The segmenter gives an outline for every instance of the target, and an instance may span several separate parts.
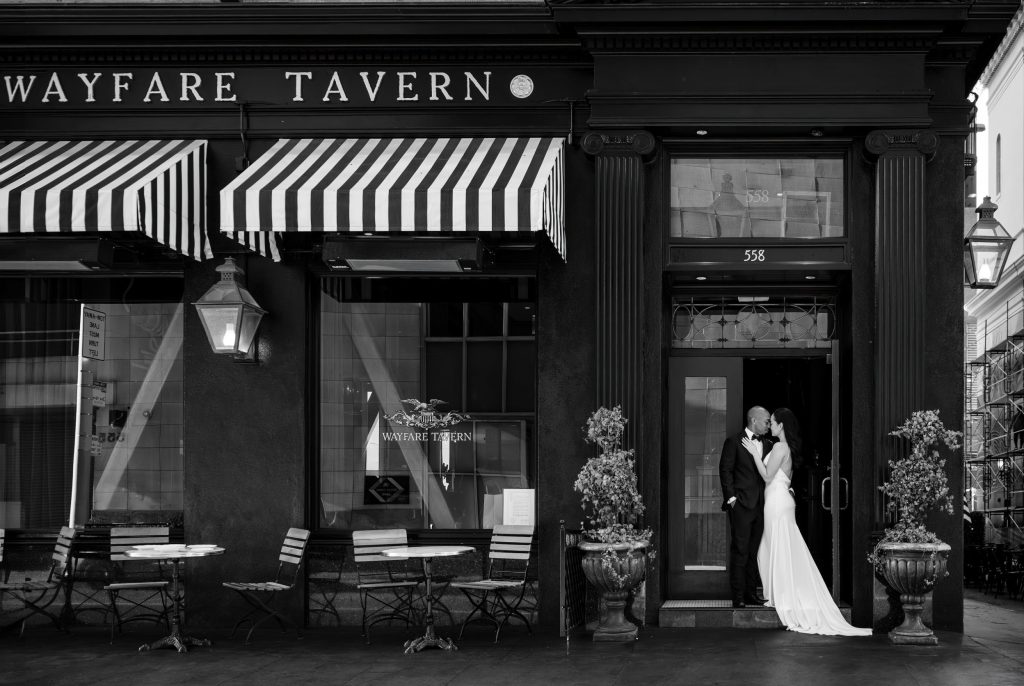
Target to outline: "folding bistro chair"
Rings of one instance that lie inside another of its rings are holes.
[[[164,578],[162,565],[157,561],[134,559],[127,556],[126,552],[134,546],[167,544],[169,540],[169,527],[112,527],[110,534],[110,560],[113,565],[113,573],[118,580],[103,586],[109,597],[109,609],[114,616],[111,626],[111,644],[116,632],[120,634],[123,624],[135,621],[147,621],[164,622],[170,631],[169,616],[171,606],[168,590],[170,580]],[[160,604],[159,612],[149,605],[158,600]],[[124,613],[119,606],[119,600],[125,608]]]
[[[329,615],[333,616],[339,627],[343,623],[335,603],[342,586],[342,577],[344,561],[344,553],[337,553],[333,550],[328,553],[322,553],[316,556],[312,551],[307,557],[307,581],[308,585],[307,606],[308,615],[317,617],[317,624]]]
[[[223,582],[222,585],[237,592],[252,609],[235,624],[231,636],[233,637],[239,626],[249,621],[252,625],[246,636],[245,645],[249,644],[255,628],[268,619],[273,618],[277,621],[283,632],[287,631],[285,623],[292,625],[295,629],[298,637],[302,637],[301,628],[290,618],[272,607],[280,593],[294,588],[299,578],[299,573],[310,534],[308,530],[291,527],[287,532],[278,558],[279,562],[276,576],[273,581],[257,582]]]
[[[417,623],[417,615],[414,606],[414,595],[423,577],[412,574],[407,570],[407,559],[388,557],[381,552],[389,548],[404,547],[408,545],[405,529],[353,531],[353,555],[357,572],[357,586],[362,612],[361,620],[362,634],[369,644],[369,628],[378,623],[398,620],[410,625]]]
[[[9,628],[20,622],[19,636],[23,635],[27,621],[32,615],[39,614],[49,618],[57,629],[64,630],[59,613],[55,614],[48,609],[51,604],[61,596],[66,584],[67,570],[72,542],[76,534],[76,530],[70,527],[62,527],[56,542],[48,574],[45,579],[17,581],[12,582],[6,579],[0,585],[0,607],[4,594],[10,594],[23,604],[24,609],[29,611],[27,615],[4,628]]]
[[[523,622],[532,635],[532,630],[529,619],[520,610],[527,587],[527,576],[534,529],[533,525],[497,525],[493,528],[488,557],[488,572],[486,578],[477,581],[453,582],[450,586],[462,591],[473,607],[463,622],[459,635],[460,640],[467,624],[478,621],[488,621],[496,626],[495,643],[499,640],[501,629],[513,618]]]

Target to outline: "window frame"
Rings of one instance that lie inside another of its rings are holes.
[[[328,548],[350,544],[352,530],[322,526],[321,519],[321,389],[322,340],[321,299],[325,297],[324,280],[338,276],[315,266],[307,271],[307,310],[310,314],[307,344],[307,396],[310,400],[307,415],[306,451],[308,465],[306,483],[306,522],[316,540]],[[465,528],[449,529],[408,528],[407,534],[411,544],[434,544],[463,543],[471,545],[486,545],[490,539],[490,530]],[[527,474],[532,476],[536,490],[539,468],[536,365],[535,359],[533,392],[534,412],[474,413],[471,420],[480,422],[529,419],[534,421],[529,441],[527,460],[531,460]],[[508,302],[529,302],[536,312],[540,301],[536,291],[536,273],[517,273],[467,276],[459,278],[468,284],[477,279],[507,279],[518,284],[515,293],[529,293],[528,297],[513,297],[503,300],[503,334],[508,330]],[[537,333],[535,326],[533,336],[489,337],[468,337],[468,301],[463,301],[463,335],[459,337],[430,337],[435,340],[503,340],[503,371],[507,364],[507,341],[533,340],[536,352]],[[415,301],[427,304],[431,302],[452,302],[451,298],[426,298]],[[425,345],[428,317],[422,317],[421,339]],[[421,387],[425,387],[425,369],[421,369]],[[465,398],[468,381],[463,375],[463,394]],[[414,302],[413,300],[395,299],[386,302]],[[503,407],[507,405],[507,393],[503,392]],[[521,287],[524,281],[529,282],[527,287]]]

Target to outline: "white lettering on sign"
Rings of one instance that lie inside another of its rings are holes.
[[[225,97],[232,89],[232,83],[225,82],[225,79],[229,77],[233,80],[235,77],[235,72],[215,72],[216,86],[216,95],[215,100],[219,102],[232,102],[236,101],[236,97],[233,93],[229,97]]]
[[[56,96],[60,102],[67,102],[68,100],[58,77],[56,73],[53,73],[46,90],[42,98],[43,103],[49,102],[49,98],[52,96]]]
[[[472,432],[452,432],[436,431],[430,432],[426,431],[418,432],[393,432],[382,432],[382,438],[386,441],[407,441],[420,442],[430,440],[436,441],[461,442],[472,440]]]
[[[398,92],[397,101],[417,101],[419,98],[418,94],[410,96],[406,94],[406,91],[412,91],[414,84],[407,82],[407,78],[415,79],[417,75],[416,72],[398,72]]]
[[[198,88],[200,87],[202,80],[198,73],[190,72],[184,72],[180,74],[181,82],[181,94],[179,100],[183,102],[189,101],[189,92],[194,100],[198,102],[202,102],[203,98],[198,92]]]
[[[330,102],[330,95],[337,95],[338,102],[347,102],[348,98],[346,94],[340,78],[336,70],[332,75],[329,85],[323,97],[323,102]]]
[[[398,104],[424,102],[491,102],[492,70],[458,72],[404,68],[385,68],[373,71],[357,71],[351,68],[268,71],[264,69],[235,71],[151,69],[135,68],[131,72],[114,69],[80,73],[70,69],[0,72],[5,88],[0,93],[0,104],[17,105],[72,103],[135,104],[238,102],[240,89],[260,89],[259,96],[250,93],[248,97],[298,103],[316,99],[324,103],[349,103],[354,94],[357,106],[369,103]],[[533,81],[524,74],[513,77],[512,92],[518,100],[529,96],[533,88],[524,89],[521,84]]]
[[[485,81],[485,85],[481,85],[479,81],[475,78],[471,72],[465,72],[466,80],[466,93],[465,100],[470,102],[473,98],[470,89],[472,83],[483,97],[484,100],[490,100],[490,80],[491,72],[484,72]]]
[[[127,92],[129,89],[129,83],[134,77],[133,73],[113,73],[114,84],[113,93],[114,91],[113,102],[122,102],[122,96],[121,91]]]
[[[4,77],[9,102],[15,102],[16,95],[20,97],[20,102],[25,102],[36,79],[36,75],[31,75],[26,84],[24,75],[18,75],[14,80],[9,76]]]
[[[82,357],[92,359],[105,360],[105,322],[106,314],[100,311],[82,307],[82,330],[81,353]]]
[[[748,249],[744,251],[744,262],[765,262],[765,249]]]
[[[87,73],[78,73],[79,79],[85,84],[87,89],[85,102],[90,103],[95,102],[94,92],[94,88],[97,80],[101,77],[101,73],[97,72],[93,72],[91,80],[87,78]]]
[[[383,71],[377,71],[377,81],[375,86],[371,89],[369,82],[367,78],[369,72],[359,72],[371,102],[375,102],[382,81],[385,74]]]
[[[155,72],[151,80],[149,88],[142,102],[150,102],[153,95],[159,95],[162,102],[168,102],[169,98],[163,85],[159,72]]]
[[[312,72],[285,72],[285,79],[295,78],[295,94],[291,101],[298,102],[303,102],[302,89],[302,78],[312,79]]]
[[[438,93],[441,93],[446,101],[451,101],[454,99],[447,90],[451,83],[451,78],[446,72],[430,72],[431,84],[431,94],[429,98],[432,102],[439,100]]]

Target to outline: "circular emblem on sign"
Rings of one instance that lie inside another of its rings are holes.
[[[510,85],[510,91],[515,97],[521,99],[529,97],[532,93],[534,89],[534,85],[533,81],[529,76],[520,74],[512,78]]]

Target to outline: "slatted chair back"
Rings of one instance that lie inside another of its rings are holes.
[[[390,548],[405,547],[409,544],[406,529],[389,529],[385,530],[353,530],[353,558],[355,562],[359,583],[377,583],[397,580],[398,567],[405,568],[407,559],[384,556],[382,551]]]
[[[534,525],[495,525],[492,534],[488,556],[490,569],[488,575],[491,580],[508,580],[521,581],[525,579],[529,566],[534,530]]]
[[[57,539],[52,557],[52,562],[48,578],[51,581],[59,581],[64,575],[71,558],[71,548],[74,539],[77,532],[73,527],[62,527]]]
[[[4,551],[5,529],[0,528],[0,563],[3,563]]]
[[[276,577],[276,581],[291,587],[296,584],[310,534],[308,530],[297,528],[290,528],[286,533],[279,557],[279,564]]]

